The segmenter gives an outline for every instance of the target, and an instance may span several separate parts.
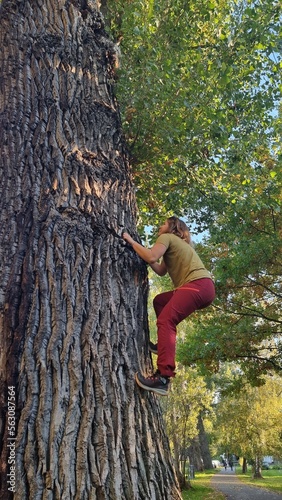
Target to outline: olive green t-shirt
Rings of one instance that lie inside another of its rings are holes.
[[[164,245],[167,249],[163,257],[167,270],[176,289],[177,288],[188,282],[203,278],[211,278],[211,276],[204,266],[200,258],[195,251],[192,246],[174,234],[166,233],[161,235],[157,238],[156,242]]]

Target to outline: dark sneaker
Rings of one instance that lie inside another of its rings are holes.
[[[155,374],[150,377],[144,377],[140,372],[136,373],[135,378],[137,384],[144,389],[155,393],[161,395],[165,396],[168,395],[169,384],[170,382],[168,377],[161,376],[158,370]]]
[[[149,343],[149,350],[151,353],[158,354],[158,344],[153,344],[150,340]]]

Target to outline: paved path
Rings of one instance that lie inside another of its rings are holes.
[[[214,475],[211,481],[211,486],[225,495],[228,500],[282,500],[282,494],[276,493],[259,487],[251,486],[247,485],[242,482],[235,476],[235,472],[230,470],[229,467],[226,471],[223,467],[220,472]]]

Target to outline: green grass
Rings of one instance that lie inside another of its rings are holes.
[[[239,479],[243,482],[249,485],[260,487],[280,493],[282,492],[282,470],[276,470],[272,469],[268,470],[262,470],[263,479],[253,479],[251,471],[246,474],[240,473],[238,467],[236,467],[236,474]]]
[[[192,488],[188,490],[182,490],[182,496],[183,500],[224,500],[224,495],[211,488],[210,483],[211,478],[217,471],[215,469],[209,470],[203,472],[195,472],[195,479],[191,480],[191,484]]]

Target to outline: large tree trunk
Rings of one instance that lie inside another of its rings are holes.
[[[194,438],[193,438],[191,442],[191,444],[188,449],[188,453],[190,465],[192,465],[193,466],[195,471],[204,471],[204,468],[201,454],[201,450],[199,442],[199,438],[198,436]]]
[[[8,499],[14,489],[14,499],[99,499],[175,499],[180,497],[157,399],[137,389],[133,374],[138,368],[151,369],[147,346],[147,275],[145,265],[124,243],[120,236],[123,227],[134,233],[135,227],[135,199],[123,142],[117,105],[113,96],[115,48],[108,38],[95,2],[90,0],[3,0],[0,13],[1,35],[1,113],[0,117],[1,169],[0,221],[1,253],[0,311],[1,331],[1,467],[2,473],[1,498]]]
[[[200,412],[198,419],[198,423],[197,425],[199,433],[199,440],[201,451],[201,455],[203,460],[203,464],[205,469],[213,469],[211,454],[210,455],[209,445],[206,432],[205,431],[204,425],[201,413]]]

